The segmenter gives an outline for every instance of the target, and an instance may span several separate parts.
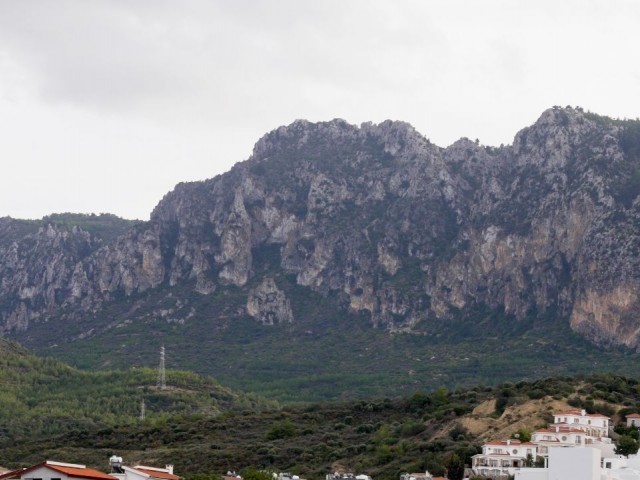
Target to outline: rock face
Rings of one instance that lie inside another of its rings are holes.
[[[544,317],[564,322],[594,342],[640,347],[640,122],[618,121],[570,108],[545,110],[537,123],[517,133],[512,146],[488,147],[463,139],[444,149],[434,145],[404,122],[352,125],[340,120],[322,123],[297,122],[270,132],[257,142],[250,160],[237,164],[230,172],[206,181],[178,185],[160,201],[147,223],[138,225],[105,246],[86,230],[44,223],[37,231],[19,235],[12,219],[0,219],[0,229],[8,240],[0,243],[0,335],[39,327],[51,315],[63,315],[70,320],[141,292],[182,286],[205,296],[222,289],[237,288],[246,296],[246,308],[236,315],[249,315],[264,324],[296,322],[296,312],[273,274],[286,276],[311,293],[343,299],[346,311],[366,313],[375,327],[427,334],[444,323],[455,329],[457,319],[479,307],[502,311],[516,322],[534,322]]]
[[[261,323],[267,325],[273,325],[277,323],[291,323],[293,320],[293,315],[290,303],[283,291],[278,288],[273,278],[265,278],[258,287],[250,291],[247,303],[247,313]]]

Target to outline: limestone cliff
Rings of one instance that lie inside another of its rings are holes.
[[[235,166],[229,173],[201,182],[179,184],[158,203],[149,222],[137,225],[108,244],[81,228],[66,228],[52,222],[21,235],[10,218],[2,220],[5,238],[0,244],[0,335],[42,327],[50,315],[63,315],[69,322],[144,291],[180,289],[206,296],[223,289],[235,289],[245,296],[244,308],[233,315],[250,316],[264,324],[296,322],[296,311],[273,277],[282,274],[310,292],[337,298],[345,312],[367,313],[372,326],[427,335],[444,324],[454,329],[458,318],[479,307],[503,311],[517,322],[533,322],[543,317],[566,323],[595,342],[640,346],[640,200],[640,122],[617,121],[575,109],[555,107],[544,112],[535,124],[517,133],[512,146],[490,147],[463,139],[444,149],[433,144],[406,123],[389,121],[355,126],[340,120],[321,123],[298,121],[270,132],[257,142],[250,159]],[[216,312],[199,312],[215,322]]]

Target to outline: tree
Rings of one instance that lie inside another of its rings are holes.
[[[628,456],[628,455],[637,453],[640,446],[639,442],[635,439],[628,435],[621,435],[616,443],[615,452],[617,454]]]
[[[525,460],[524,461],[524,467],[531,468],[534,466],[534,462],[533,455],[530,453],[528,453]]]
[[[296,435],[296,429],[294,424],[290,419],[286,419],[280,422],[276,422],[272,427],[267,434],[267,440],[274,440],[293,437]]]
[[[449,459],[447,463],[447,476],[449,480],[462,480],[464,476],[464,464],[461,458],[454,452]]]
[[[273,480],[273,473],[263,470],[259,470],[252,467],[248,467],[241,472],[243,480]]]
[[[511,435],[511,438],[517,439],[521,441],[522,442],[529,442],[531,438],[531,434],[525,429],[524,428],[520,428],[515,432]]]

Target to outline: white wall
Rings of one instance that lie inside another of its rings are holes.
[[[587,447],[583,448],[549,448],[549,473],[548,480],[600,480],[600,451],[594,448]]]
[[[515,474],[515,480],[548,480],[548,469],[544,468],[522,468],[520,469],[516,469]]]
[[[63,473],[55,471],[45,466],[42,466],[25,474],[21,476],[21,479],[30,479],[37,478],[45,480],[48,480],[52,478],[58,478],[63,480],[67,480],[68,476]]]

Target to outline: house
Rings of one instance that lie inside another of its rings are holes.
[[[634,413],[626,415],[626,421],[627,427],[632,427],[640,428],[640,414],[636,413]]]
[[[554,423],[546,428],[537,430],[532,433],[531,442],[539,445],[538,455],[547,458],[550,447],[576,447],[589,446],[600,450],[603,457],[614,455],[614,446],[608,435],[610,424],[610,418],[600,414],[589,414],[584,410],[567,410],[554,414]]]
[[[108,474],[82,465],[52,461],[48,460],[32,466],[11,471],[0,474],[0,480],[120,480],[180,480],[179,476],[173,474],[173,465],[168,465],[164,468],[153,467],[138,465],[134,467],[123,466],[121,457],[113,456],[109,459],[112,473]]]
[[[568,426],[565,424],[554,424],[546,428],[537,430],[531,434],[531,441],[540,447],[538,449],[538,455],[546,457],[550,447],[568,447],[581,446],[587,443],[587,434],[581,429]]]
[[[574,410],[562,411],[554,414],[554,425],[566,425],[581,429],[591,437],[598,438],[604,438],[608,437],[610,419],[604,415],[600,414],[589,414],[584,410]]]
[[[48,460],[28,467],[19,469],[0,474],[0,480],[77,480],[81,479],[94,480],[117,480],[112,476],[94,469],[88,468],[84,465],[59,462]]]
[[[527,465],[527,460],[533,462],[537,456],[537,445],[531,442],[522,442],[518,440],[511,439],[502,441],[492,441],[484,444],[482,448],[482,453],[472,456],[472,469],[475,474],[490,477],[506,477],[514,474],[515,469]]]
[[[620,455],[602,458],[597,448],[589,447],[581,448],[550,448],[548,468],[525,468],[516,470],[515,480],[635,480],[640,479],[640,457],[631,454],[628,458]]]
[[[608,477],[601,477],[600,452],[595,448],[590,447],[574,448],[567,448],[558,447],[549,449],[548,468],[524,468],[516,470],[514,478],[517,480],[595,480],[608,479]]]
[[[589,414],[584,410],[564,410],[554,414],[554,423],[545,428],[539,429],[532,433],[530,442],[522,443],[517,440],[494,441],[484,444],[482,453],[472,457],[472,469],[475,474],[495,478],[506,478],[515,474],[516,470],[529,466],[530,462],[540,457],[548,459],[550,451],[555,447],[571,448],[576,447],[592,447],[600,451],[601,457],[614,457],[614,447],[608,435],[611,420],[603,414]]]
[[[109,460],[111,468],[111,477],[120,480],[180,480],[180,477],[173,473],[173,465],[167,465],[163,468],[138,465],[131,467],[123,465],[122,457],[118,457],[114,455]]]
[[[356,475],[352,473],[344,473],[334,472],[336,473],[326,475],[326,480],[373,480],[370,476],[362,474]]]
[[[431,474],[427,471],[426,472],[412,473],[402,473],[400,476],[400,480],[433,480],[433,478]]]

